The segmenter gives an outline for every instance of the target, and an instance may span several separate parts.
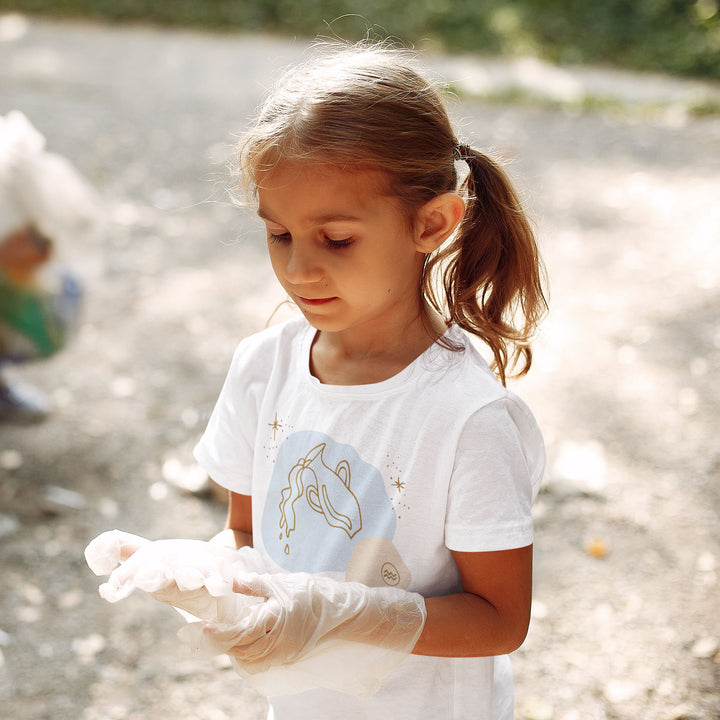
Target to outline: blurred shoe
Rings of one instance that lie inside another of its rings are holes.
[[[23,424],[31,424],[40,422],[48,416],[50,409],[48,401],[38,390],[17,382],[10,383],[6,380],[0,380],[0,422]]]

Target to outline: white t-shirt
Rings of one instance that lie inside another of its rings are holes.
[[[436,343],[400,373],[378,384],[351,386],[324,385],[310,374],[310,349],[316,331],[301,317],[244,339],[238,347],[217,404],[194,454],[214,481],[232,491],[252,496],[254,543],[272,565],[290,571],[319,572],[373,586],[392,585],[432,597],[461,591],[461,582],[451,551],[493,551],[524,547],[533,542],[531,506],[539,488],[544,466],[544,445],[535,420],[524,402],[499,384],[464,332],[452,327],[445,338],[464,347],[459,353]],[[512,676],[508,658],[443,658],[411,656],[386,679],[378,693],[367,699],[322,689],[270,699],[273,720],[403,718],[504,720],[512,718]]]

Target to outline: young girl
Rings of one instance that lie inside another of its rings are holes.
[[[522,644],[528,625],[531,599],[532,527],[530,508],[541,479],[545,449],[528,407],[503,386],[510,368],[526,373],[531,363],[530,336],[545,307],[538,253],[532,232],[506,175],[489,157],[458,142],[436,90],[413,70],[402,52],[373,47],[329,51],[289,73],[263,107],[258,120],[239,145],[240,170],[258,201],[258,214],[266,226],[270,259],[277,278],[304,316],[242,341],[196,456],[213,479],[231,491],[227,533],[235,547],[252,543],[285,571],[334,572],[342,579],[404,588],[425,597],[426,619],[412,654],[371,698],[360,699],[323,690],[271,699],[274,718],[512,718],[512,683],[507,654]],[[495,378],[468,335],[479,337],[491,351]],[[461,199],[455,163],[466,163],[469,170]]]
[[[331,639],[413,653],[388,672],[374,695],[359,697],[323,687],[269,698],[273,719],[512,719],[512,676],[507,655],[524,641],[530,615],[533,535],[530,509],[541,479],[545,453],[538,427],[525,404],[504,387],[511,369],[525,374],[531,363],[530,337],[545,307],[538,253],[531,230],[505,173],[489,157],[458,142],[436,90],[413,70],[404,52],[377,47],[327,50],[285,76],[240,144],[240,168],[266,226],[270,259],[277,278],[303,315],[241,341],[196,456],[213,480],[231,491],[227,529],[219,537],[234,549],[252,544],[272,574],[236,581],[234,591],[260,597],[260,608],[243,631],[223,638],[233,659],[251,672],[291,664]],[[481,339],[492,355],[492,370],[470,339]],[[458,195],[458,167],[470,171]]]

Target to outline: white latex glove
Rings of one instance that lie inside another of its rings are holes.
[[[339,642],[366,646],[373,663],[382,664],[382,657],[392,668],[411,652],[423,628],[426,616],[424,599],[421,595],[394,588],[376,588],[353,582],[340,582],[327,577],[302,573],[280,573],[274,574],[237,576],[234,591],[249,597],[265,599],[263,603],[255,606],[239,622],[202,624],[202,634],[198,633],[198,628],[184,628],[180,634],[191,640],[204,652],[227,653],[249,674],[262,673],[273,667],[294,664]]]
[[[238,571],[258,570],[264,567],[252,547],[235,550],[207,542],[179,539],[152,541],[114,529],[102,534],[92,541],[85,550],[85,556],[91,570],[98,575],[110,574],[108,581],[99,587],[99,594],[106,600],[114,603],[128,596],[137,588],[150,594],[157,600],[197,617],[210,621],[237,620],[245,615],[249,607],[259,601],[232,592],[233,580]]]
[[[208,656],[228,652],[238,674],[265,695],[281,695],[323,687],[359,695],[370,695],[377,690],[385,676],[401,663],[412,650],[422,630],[426,614],[423,596],[393,588],[371,588],[362,584],[341,582],[322,576],[299,573],[269,573],[259,552],[248,547],[236,551],[215,544],[188,540],[151,541],[119,531],[110,531],[93,540],[84,552],[89,566],[98,575],[111,573],[108,582],[99,587],[101,596],[114,603],[138,589],[149,592],[155,599],[178,608],[189,623],[177,634],[197,651]]]

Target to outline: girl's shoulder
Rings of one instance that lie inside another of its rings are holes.
[[[483,354],[481,346],[466,332],[453,326],[445,337],[452,344],[452,348],[443,347],[438,350],[440,362],[434,363],[431,367],[432,379],[429,385],[435,385],[433,392],[439,405],[452,409],[453,414],[467,422],[474,418],[488,419],[491,423],[499,415],[507,415],[513,418],[515,423],[534,428],[536,424],[533,413],[525,401],[514,392],[501,384],[491,369]]]
[[[248,356],[252,354],[266,355],[275,353],[279,350],[290,349],[298,342],[302,342],[311,328],[304,317],[297,317],[268,327],[262,330],[247,336],[240,341],[235,351],[236,356]]]
[[[499,382],[482,353],[478,343],[466,332],[456,326],[451,326],[441,341],[431,348],[424,363],[425,369],[431,372],[435,382],[442,388],[442,393],[448,393],[463,404],[468,402],[474,405],[483,405],[508,396],[509,391]]]
[[[500,383],[490,368],[478,344],[465,332],[455,328],[454,338],[464,340],[463,350],[458,353],[457,368],[454,382],[450,384],[451,404],[461,416],[461,428],[458,438],[457,453],[483,454],[488,446],[511,456],[516,451],[520,453],[529,472],[533,495],[537,494],[545,465],[545,445],[541,430],[530,407],[520,396]]]
[[[233,354],[230,374],[257,375],[267,374],[270,369],[280,364],[286,364],[290,362],[290,358],[300,352],[303,345],[309,344],[312,339],[310,332],[312,329],[303,316],[288,320],[247,336],[240,341]]]

